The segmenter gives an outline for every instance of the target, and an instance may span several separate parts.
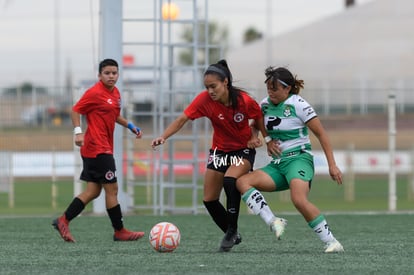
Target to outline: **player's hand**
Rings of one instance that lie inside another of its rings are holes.
[[[272,140],[267,143],[267,152],[269,156],[280,156],[282,152],[281,152],[278,140]]]
[[[84,145],[84,134],[82,133],[78,133],[80,134],[76,134],[74,137],[74,139],[75,145],[76,145],[80,147]]]
[[[252,137],[247,143],[247,147],[251,149],[252,149],[262,146],[262,140],[257,137]]]
[[[331,165],[329,168],[329,173],[332,179],[337,182],[338,185],[342,184],[342,173],[339,168],[335,165]]]
[[[128,127],[129,130],[136,135],[136,138],[141,138],[142,136],[142,132],[140,128],[136,126],[131,122],[129,122],[127,127]]]
[[[165,143],[165,139],[163,137],[159,137],[157,138],[153,140],[152,139],[151,145],[154,150],[156,148],[154,147],[161,145]]]

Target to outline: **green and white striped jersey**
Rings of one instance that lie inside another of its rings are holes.
[[[317,114],[309,103],[300,96],[292,93],[285,101],[275,105],[271,103],[268,97],[263,99],[260,104],[264,117],[265,126],[269,136],[273,139],[279,141],[282,152],[282,156],[280,157],[288,156],[294,152],[297,152],[302,150],[311,151],[311,145],[308,132],[308,128],[305,123],[311,119],[317,116]]]

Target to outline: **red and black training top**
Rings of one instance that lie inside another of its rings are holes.
[[[194,98],[188,107],[184,110],[184,114],[192,120],[202,117],[206,117],[210,119],[214,130],[211,148],[227,152],[239,150],[246,148],[248,140],[251,138],[252,133],[249,124],[249,119],[253,119],[256,120],[262,118],[262,113],[259,105],[250,95],[243,91],[241,91],[238,101],[238,107],[235,111],[232,106],[226,106],[219,102],[212,100],[206,89]]]
[[[107,89],[101,81],[100,81],[87,90],[76,104],[72,108],[73,111],[77,112],[86,117],[87,125],[84,140],[84,144],[81,148],[81,156],[89,158],[93,158],[100,154],[113,154],[113,138],[115,125],[117,118],[120,114],[121,106],[121,99],[119,91],[115,86],[112,90]]]

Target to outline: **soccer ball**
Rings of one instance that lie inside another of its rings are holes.
[[[151,245],[156,251],[161,252],[171,252],[175,250],[179,245],[181,236],[178,227],[173,224],[169,222],[160,222],[152,227],[149,236],[149,241]]]

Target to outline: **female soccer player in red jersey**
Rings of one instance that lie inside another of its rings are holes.
[[[228,251],[236,244],[241,243],[241,237],[238,231],[237,225],[240,203],[240,194],[235,185],[237,178],[247,173],[252,169],[256,153],[255,148],[261,145],[261,141],[257,136],[257,130],[253,132],[248,120],[255,120],[255,125],[264,135],[265,131],[261,111],[257,102],[244,91],[232,85],[232,76],[225,59],[209,66],[204,74],[204,84],[207,89],[198,94],[195,98],[179,117],[166,128],[163,134],[152,141],[153,148],[164,143],[167,139],[181,129],[187,121],[203,117],[210,119],[214,132],[204,180],[204,188],[203,203],[216,224],[225,233],[220,246],[220,251]],[[220,194],[223,186],[227,197],[227,211],[219,200]]]
[[[76,104],[72,107],[72,122],[74,127],[75,143],[78,146],[82,146],[80,150],[83,162],[83,170],[79,178],[87,182],[86,189],[76,197],[75,197],[62,216],[54,220],[52,224],[66,242],[73,242],[75,241],[70,232],[69,227],[69,222],[80,214],[88,203],[99,196],[102,190],[105,189],[105,200],[107,211],[114,229],[114,235],[113,237],[115,241],[132,241],[143,237],[144,232],[135,232],[124,229],[121,209],[117,199],[118,189],[115,162],[113,155],[114,128],[116,123],[128,128],[139,138],[143,135],[140,129],[120,115],[121,105],[121,99],[119,91],[115,85],[119,76],[118,65],[116,61],[112,59],[105,59],[99,63],[99,80],[94,86],[87,90]],[[80,115],[85,116],[88,127],[84,135],[80,126]]]

